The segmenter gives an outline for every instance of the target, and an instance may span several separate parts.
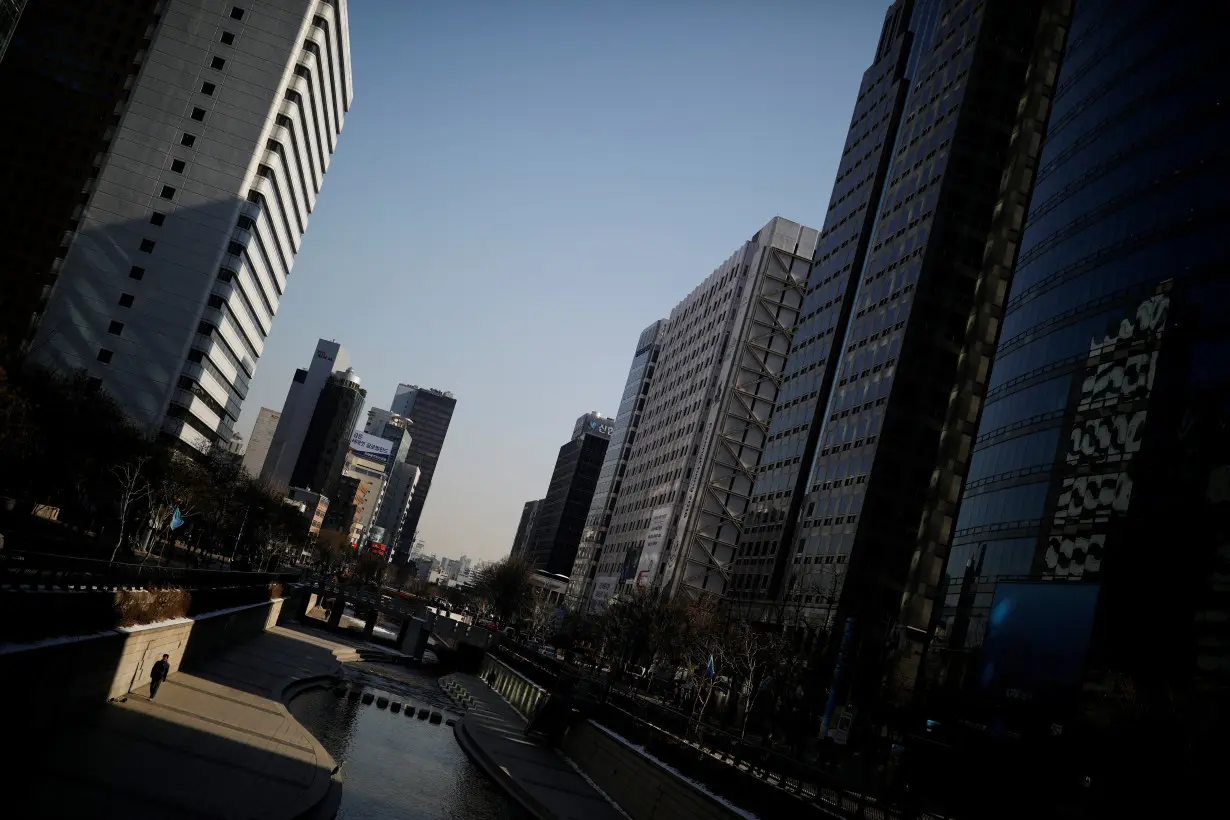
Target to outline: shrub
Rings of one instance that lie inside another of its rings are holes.
[[[122,590],[115,593],[115,605],[120,626],[134,626],[185,617],[189,612],[192,596],[190,592],[181,588],[169,587],[167,588]]]

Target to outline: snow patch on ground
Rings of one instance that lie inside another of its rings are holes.
[[[620,735],[594,721],[590,721],[590,724],[659,767],[671,773],[697,790],[727,808],[735,814],[748,820],[759,820],[759,816],[737,806],[721,796],[715,794],[700,783],[684,775],[677,770],[646,751],[642,746],[632,743]]]

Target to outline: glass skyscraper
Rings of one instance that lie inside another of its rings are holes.
[[[981,395],[1015,249],[1012,239],[1028,202],[1030,158],[1037,154],[1037,109],[1051,87],[1039,57],[1050,52],[1063,22],[1046,1],[901,0],[889,7],[873,64],[864,75],[825,223],[807,282],[807,292],[743,533],[729,594],[766,621],[787,602],[807,612],[805,631],[825,645],[828,669],[840,655],[853,659],[834,680],[827,718],[838,696],[855,703],[880,687],[883,649],[896,625],[918,540],[944,517],[950,486],[959,487],[970,453],[959,446],[965,428],[976,421],[965,404]]]
[[[1102,796],[1135,803],[1155,785],[1170,808],[1219,779],[1213,763],[1224,741],[1226,700],[1230,690],[1230,285],[1224,234],[1230,205],[1230,107],[1224,46],[1225,9],[1147,0],[1077,0],[986,396],[935,612],[914,608],[914,627],[933,636],[923,666],[922,684],[933,696],[954,696],[969,709],[994,706],[1011,731],[1027,733],[1036,723],[1083,727],[1083,769],[1070,774],[1099,784]]]
[[[614,430],[611,435],[581,540],[571,572],[567,596],[573,605],[589,602],[595,590],[596,571],[613,509],[621,488],[660,350],[659,334],[664,321],[658,320],[642,331],[638,340],[615,420]],[[618,579],[618,573],[608,573],[599,580],[602,586],[597,595],[600,606],[608,600]]]
[[[402,526],[400,541],[395,546],[399,556],[409,556],[419,530],[421,517],[456,404],[456,397],[450,392],[404,384],[398,384],[390,411],[411,421],[411,445],[404,462],[419,467],[421,472]]]

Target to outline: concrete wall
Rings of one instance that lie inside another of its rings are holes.
[[[738,813],[587,720],[569,729],[561,745],[561,750],[568,757],[634,820],[664,820],[668,818],[689,818],[693,820],[732,820],[746,816]]]
[[[0,677],[10,685],[22,684],[22,709],[52,715],[84,711],[148,685],[151,667],[164,653],[169,654],[172,674],[183,664],[189,667],[267,630],[276,623],[283,601],[279,599],[168,622],[158,625],[123,628],[102,634],[27,645],[10,645],[0,650]]]
[[[560,749],[568,757],[634,820],[662,820],[685,817],[700,820],[733,820],[744,817],[679,776],[589,721],[569,728]],[[497,659],[486,656],[480,674],[481,679],[507,700],[522,717],[527,717],[547,695],[546,691]]]

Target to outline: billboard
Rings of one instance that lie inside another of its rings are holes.
[[[590,601],[590,610],[594,612],[601,612],[605,610],[615,591],[618,576],[613,574],[602,574],[596,576]]]
[[[585,434],[593,435],[608,438],[614,433],[615,420],[604,416],[599,413],[591,412],[579,418],[575,423],[572,437],[575,439]]]
[[[636,586],[643,586],[652,582],[655,576],[665,542],[667,529],[674,506],[664,506],[654,509],[651,514],[645,541],[641,551],[636,573]]]
[[[384,459],[389,458],[393,450],[394,442],[363,432],[355,430],[352,434],[350,441],[350,449],[360,455],[371,458]]]

